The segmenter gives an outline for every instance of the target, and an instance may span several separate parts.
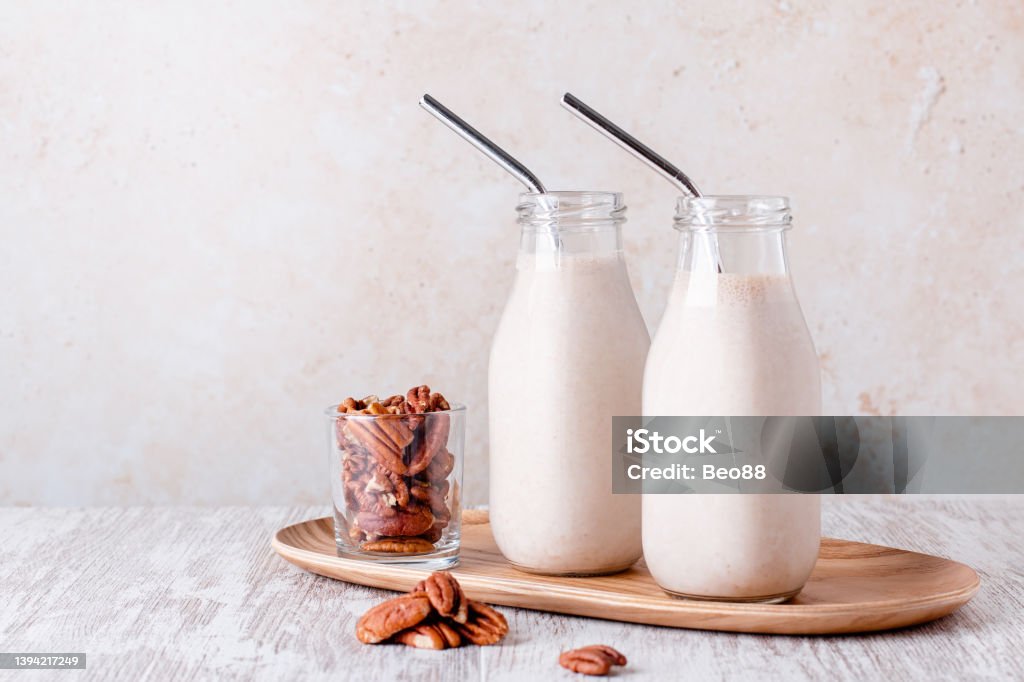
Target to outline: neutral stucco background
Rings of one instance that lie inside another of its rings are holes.
[[[673,269],[672,189],[558,107],[560,93],[571,89],[687,168],[707,192],[788,194],[796,207],[790,250],[796,281],[823,362],[825,410],[834,413],[1010,414],[1024,412],[1024,6],[1019,2],[723,2],[577,3],[365,2],[123,3],[22,3],[6,8],[0,28],[0,504],[247,503],[306,504],[326,501],[327,482],[320,408],[351,393],[390,392],[424,381],[471,405],[467,486],[470,503],[486,496],[486,351],[514,271],[516,184],[415,106],[420,93],[430,91],[520,155],[554,188],[620,189],[631,209],[625,237],[636,292],[650,327],[656,329]]]

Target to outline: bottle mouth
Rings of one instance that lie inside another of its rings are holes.
[[[792,222],[788,197],[761,195],[706,195],[701,197],[684,196],[678,198],[673,226],[678,230],[704,231],[708,230],[725,231],[771,231],[788,229]]]
[[[520,195],[520,201],[516,208],[518,215],[518,223],[525,230],[561,231],[574,230],[587,230],[618,226],[625,221],[626,207],[621,193],[600,191],[551,191],[542,193],[524,193]]]

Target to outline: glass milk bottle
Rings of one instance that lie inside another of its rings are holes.
[[[616,572],[631,566],[640,556],[640,499],[636,495],[612,495],[611,416],[639,414],[643,368],[650,340],[630,284],[622,251],[621,230],[625,212],[621,194],[598,192],[551,192],[522,194],[518,212],[521,235],[515,280],[493,341],[489,370],[490,464],[490,520],[497,546],[510,562],[524,571],[556,575],[589,575]]]
[[[819,362],[790,278],[784,238],[791,220],[787,198],[762,196],[707,196],[700,198],[683,197],[678,202],[675,226],[681,236],[676,279],[646,364],[643,389],[643,415],[818,415],[821,408]],[[758,602],[780,602],[800,592],[816,561],[820,537],[820,498],[813,494],[651,494],[643,496],[643,549],[646,562],[656,582],[669,593],[690,598]]]

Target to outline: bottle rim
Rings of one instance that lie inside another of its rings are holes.
[[[581,190],[579,191],[550,191],[542,193],[521,193],[517,207],[518,223],[524,230],[543,231],[560,231],[591,230],[618,226],[625,222],[626,206],[621,192]]]
[[[674,227],[678,230],[701,231],[733,231],[737,232],[758,231],[777,231],[790,229],[792,220],[788,197],[771,195],[705,195],[700,197],[684,196],[678,198],[674,220]]]

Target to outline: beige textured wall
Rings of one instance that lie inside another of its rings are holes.
[[[397,390],[424,381],[471,405],[467,489],[472,503],[486,495],[486,359],[489,342],[514,271],[516,184],[415,106],[420,93],[430,91],[520,155],[554,188],[620,189],[630,206],[626,237],[631,272],[646,319],[656,329],[672,273],[675,234],[670,227],[672,189],[560,109],[556,100],[566,88],[605,111],[686,167],[712,193],[780,193],[792,196],[797,222],[791,238],[793,270],[823,363],[826,410],[834,412],[1020,414],[1024,339],[1024,8],[1021,2],[720,2],[581,3],[359,2],[131,3],[106,0],[95,3],[24,3],[6,10],[0,29],[0,501],[5,504],[188,503],[301,503],[326,501],[327,482],[320,408],[350,393]]]

